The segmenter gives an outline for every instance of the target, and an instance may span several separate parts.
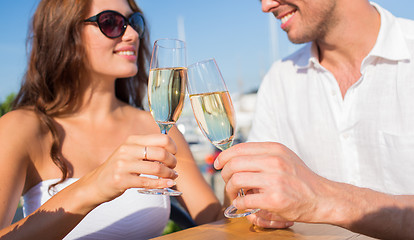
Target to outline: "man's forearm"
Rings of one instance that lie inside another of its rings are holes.
[[[335,213],[332,223],[348,229],[355,232],[374,237],[384,239],[414,239],[414,196],[397,196],[385,194],[364,188],[360,188],[346,184],[339,183],[335,183],[335,204],[339,209]]]

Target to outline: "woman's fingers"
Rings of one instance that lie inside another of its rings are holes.
[[[94,171],[91,176],[96,176],[101,190],[108,199],[118,195],[127,189],[132,188],[165,188],[175,185],[174,179],[178,177],[177,173],[174,169],[177,163],[177,159],[174,155],[177,150],[175,144],[170,137],[160,134],[149,135],[130,136],[123,145],[122,145],[111,155],[107,161]],[[157,176],[152,178],[149,176]]]
[[[158,162],[150,161],[142,161],[138,162],[132,162],[129,171],[132,173],[136,173],[150,175],[159,176],[157,177],[175,179],[179,176],[178,175],[176,171]]]
[[[177,148],[174,142],[168,135],[162,134],[153,134],[149,135],[133,135],[127,138],[126,144],[130,144],[150,147],[158,147],[163,148],[173,155],[175,155],[177,151]],[[142,157],[142,151],[141,153],[140,157],[141,155]]]
[[[118,196],[126,190],[132,188],[142,188],[153,189],[158,188],[158,189],[170,187],[174,186],[176,184],[174,180],[165,178],[152,178],[149,176],[147,177],[136,174],[129,174],[129,177],[120,177],[114,176],[108,184],[104,184],[105,186],[102,192],[109,195],[109,199],[114,199],[112,198]],[[113,196],[113,191],[112,193],[108,192],[108,189],[112,189],[115,190],[115,196]]]
[[[136,175],[130,178],[127,178],[126,182],[127,186],[139,188],[155,189],[159,189],[163,188],[172,187],[176,184],[174,180],[161,178],[157,179],[148,177],[145,177]]]
[[[146,151],[146,158],[140,158],[144,160],[157,161],[169,167],[170,168],[175,168],[177,161],[174,155],[173,155],[167,151],[163,148],[150,146],[144,147],[141,146],[141,148],[144,148],[144,154]]]
[[[118,154],[115,154],[116,158],[126,159],[130,159],[132,161],[142,160],[149,161],[156,161],[170,168],[175,168],[177,161],[174,155],[165,150],[164,148],[152,146],[147,146],[132,144],[123,144],[119,149]]]

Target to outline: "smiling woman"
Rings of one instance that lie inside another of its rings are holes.
[[[151,196],[138,193],[137,188],[158,188],[175,187],[184,194],[179,200],[197,224],[209,222],[223,217],[221,205],[199,171],[182,134],[174,126],[168,135],[161,134],[156,123],[148,112],[144,111],[142,102],[147,86],[147,68],[149,57],[148,42],[149,36],[143,14],[133,0],[61,0],[41,0],[31,22],[29,41],[31,51],[27,69],[22,86],[13,104],[13,110],[0,118],[0,190],[0,237],[18,239],[28,235],[35,239],[73,239],[86,238],[109,239],[147,239],[160,235],[168,221],[170,210],[170,200],[168,196],[157,195]],[[24,218],[10,226],[21,195],[24,199]],[[143,177],[149,175],[160,177],[156,178]]]

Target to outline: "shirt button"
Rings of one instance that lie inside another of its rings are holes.
[[[342,135],[344,139],[348,139],[350,136],[350,134],[349,133],[346,133],[342,134]]]
[[[336,96],[337,94],[335,90],[332,90],[331,93],[332,96]]]

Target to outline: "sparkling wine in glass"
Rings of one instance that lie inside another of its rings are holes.
[[[219,69],[214,59],[209,59],[193,64],[188,67],[188,90],[193,111],[195,118],[200,129],[213,145],[221,150],[225,150],[233,144],[235,133],[236,124],[235,113],[231,99],[228,91]],[[232,218],[243,217],[249,215],[258,211],[258,209],[247,211],[240,211],[232,205],[225,210],[225,217]],[[243,189],[240,189],[239,196],[245,196]]]
[[[184,103],[187,80],[186,55],[186,49],[185,42],[177,39],[159,39],[155,41],[152,53],[149,76],[148,87],[148,100],[151,114],[158,125],[163,134],[167,134],[170,129],[177,121],[182,111]],[[161,195],[178,196],[183,193],[172,189],[167,188],[163,189],[142,189],[138,192],[149,194]]]

